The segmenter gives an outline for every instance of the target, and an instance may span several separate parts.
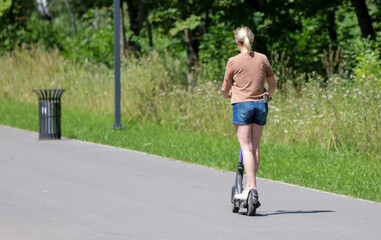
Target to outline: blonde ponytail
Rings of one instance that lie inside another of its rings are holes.
[[[244,45],[248,52],[252,51],[251,50],[251,45],[248,37],[246,36],[245,35],[244,41]]]
[[[249,53],[251,50],[251,45],[253,44],[254,40],[254,35],[251,30],[247,27],[238,27],[232,32],[234,32],[235,40],[241,43],[245,48]]]

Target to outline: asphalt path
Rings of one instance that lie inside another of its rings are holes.
[[[230,193],[235,177],[234,173],[226,172],[128,150],[73,140],[62,140],[40,141],[37,133],[0,126],[0,240],[43,240],[148,239],[291,239],[344,239],[381,239],[381,204],[342,196],[262,179],[258,181],[261,206],[254,217],[247,216],[244,208],[237,214],[231,213]]]

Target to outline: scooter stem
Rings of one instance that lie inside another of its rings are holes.
[[[240,152],[239,163],[237,165],[237,169],[236,176],[235,185],[237,188],[238,193],[241,193],[243,190],[243,170],[244,172],[243,161],[242,151],[240,148]]]

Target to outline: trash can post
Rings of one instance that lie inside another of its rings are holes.
[[[63,89],[43,89],[39,90],[32,90],[37,95],[38,99],[39,117],[39,140],[48,139],[61,139],[61,97],[65,90]]]

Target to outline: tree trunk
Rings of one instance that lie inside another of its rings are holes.
[[[73,33],[74,34],[78,33],[77,32],[75,20],[75,17],[71,9],[70,3],[69,0],[65,0],[67,7],[70,18],[71,25]]]
[[[51,19],[51,17],[48,6],[48,1],[46,0],[36,0],[37,4],[38,11],[43,19],[46,19],[50,21]]]
[[[359,25],[361,29],[362,35],[362,37],[367,38],[369,35],[373,40],[375,37],[375,33],[372,25],[372,21],[369,14],[367,6],[365,0],[351,0],[352,3],[355,9],[356,14],[358,19]]]
[[[196,83],[196,79],[194,76],[195,66],[196,68],[198,56],[198,51],[196,43],[193,38],[193,31],[189,29],[185,29],[184,31],[187,53],[187,65],[188,69],[187,80],[188,86],[190,86],[195,87],[197,82]]]
[[[98,23],[99,17],[98,10],[96,9],[94,9],[94,19],[92,23],[92,25],[94,29],[98,29]]]
[[[123,55],[126,59],[127,57],[127,45],[125,35],[124,17],[123,1],[120,1],[120,42],[122,57]]]
[[[134,6],[131,0],[126,0],[128,11],[130,23],[130,29],[134,34],[135,36],[139,36],[140,34],[141,27],[144,20],[143,15],[144,17],[144,1],[140,0],[139,6],[140,14],[138,11]],[[130,47],[133,52],[139,53],[141,50],[140,46],[133,40],[133,36],[132,36],[128,39],[128,43],[129,49]]]
[[[147,18],[146,19],[146,24],[148,39],[149,47],[153,48],[151,47],[153,47],[153,42],[152,31],[151,24]]]
[[[15,23],[16,22],[14,14],[15,2],[16,1],[12,0],[11,5],[9,11],[9,15],[12,22],[13,23]]]
[[[266,3],[264,0],[245,0],[244,2],[245,4],[250,6],[256,10],[256,11],[260,11],[261,9]]]
[[[198,56],[198,41],[195,41],[194,36],[195,38],[195,30],[188,29],[184,29],[184,37],[186,45],[187,59],[187,66],[188,70],[187,79],[187,85],[190,87],[195,87],[197,83],[197,81],[194,75],[196,66],[197,66]],[[179,9],[181,14],[181,18],[184,20],[188,18],[190,14],[189,13],[186,8],[186,1],[182,0],[179,0],[178,5],[179,3]]]
[[[331,7],[328,9],[327,16],[327,21],[328,27],[327,25],[328,31],[332,45],[333,49],[336,50],[337,46],[337,35],[336,28],[335,15],[336,7]]]
[[[139,35],[145,19],[146,19],[145,13],[145,9],[144,0],[140,0],[139,9],[139,15],[137,29],[137,35]]]

